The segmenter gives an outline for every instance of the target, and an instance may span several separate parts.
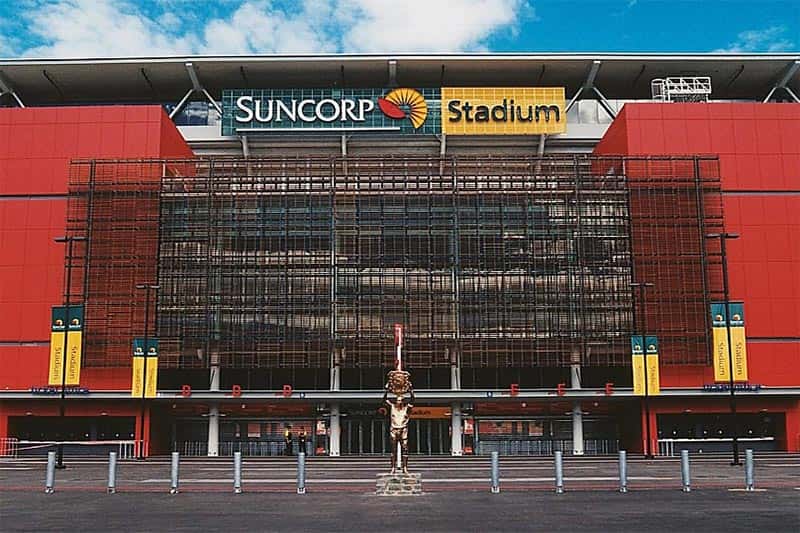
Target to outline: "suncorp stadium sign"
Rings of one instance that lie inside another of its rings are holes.
[[[223,90],[223,111],[222,130],[223,136],[262,131],[371,131],[436,134],[440,133],[440,89],[421,89],[400,88],[396,89],[283,89],[261,90]]]
[[[566,129],[566,116],[564,88],[538,87],[484,88],[448,87],[421,89],[408,88],[386,89],[297,89],[223,90],[222,134],[227,136],[261,132],[297,131],[302,132],[355,132],[362,131],[410,134],[487,135],[522,135],[563,133]]]

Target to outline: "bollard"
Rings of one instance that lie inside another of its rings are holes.
[[[177,494],[179,491],[179,452],[172,452],[171,457],[171,477],[170,494]]]
[[[297,494],[306,494],[305,479],[305,452],[298,453],[297,472]]]
[[[746,484],[745,491],[754,491],[754,470],[753,449],[747,449],[745,453],[745,478]]]
[[[496,494],[500,492],[499,479],[499,453],[496,451],[491,451],[491,493]]]
[[[117,453],[113,451],[109,453],[108,476],[108,483],[107,492],[110,494],[114,494],[116,491],[116,481],[117,459]]]
[[[623,493],[627,493],[627,472],[626,451],[620,449],[619,454],[619,492]]]
[[[564,492],[563,483],[563,452],[559,450],[555,452],[555,480],[556,488],[555,490],[558,495]]]
[[[241,453],[242,452],[238,451],[234,453],[234,493],[238,494],[242,494],[242,479],[241,474],[242,464]]]
[[[689,457],[689,451],[685,449],[681,451],[681,467],[682,489],[683,492],[690,492],[691,490],[690,468]]]
[[[56,455],[56,451],[49,451],[47,457],[46,476],[45,489],[45,493],[50,494],[54,492],[55,471]]]

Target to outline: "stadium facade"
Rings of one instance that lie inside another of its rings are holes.
[[[403,361],[412,374],[418,404],[410,428],[411,451],[423,454],[547,454],[558,448],[576,454],[628,451],[727,450],[734,435],[749,448],[800,451],[800,106],[800,57],[793,55],[548,55],[218,57],[0,62],[0,244],[0,452],[25,453],[62,440],[79,449],[129,444],[136,452],[211,455],[284,453],[284,431],[306,432],[306,453],[334,455],[388,453],[386,418],[379,408],[385,374],[394,362],[395,324],[403,325]]]

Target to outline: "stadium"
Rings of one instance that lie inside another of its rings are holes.
[[[114,449],[144,456],[178,451],[186,455],[285,454],[285,434],[304,435],[307,455],[388,454],[387,420],[380,403],[387,372],[395,365],[396,325],[402,326],[402,356],[417,395],[409,433],[412,454],[547,455],[558,449],[575,455],[629,452],[668,455],[681,451],[728,451],[734,438],[754,449],[800,452],[800,57],[794,54],[496,54],[488,55],[357,55],[0,61],[0,316],[0,454],[36,453],[66,441],[72,454]]]

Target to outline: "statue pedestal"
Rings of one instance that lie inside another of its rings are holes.
[[[403,496],[418,495],[422,494],[421,474],[417,473],[411,473],[407,474],[401,473],[394,474],[388,473],[376,474],[376,495],[387,496]]]

